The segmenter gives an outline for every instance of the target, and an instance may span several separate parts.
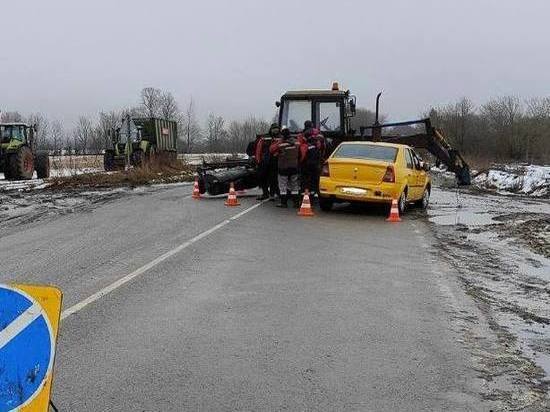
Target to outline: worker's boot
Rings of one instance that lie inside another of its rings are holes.
[[[286,195],[282,195],[281,193],[280,199],[280,203],[275,206],[282,208],[287,208],[288,206],[288,196]]]

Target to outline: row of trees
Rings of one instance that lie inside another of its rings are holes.
[[[81,116],[74,127],[68,129],[58,120],[50,120],[42,114],[34,113],[25,118],[16,112],[2,112],[1,121],[24,121],[37,125],[37,144],[40,148],[52,150],[58,153],[64,150],[76,153],[99,153],[109,145],[109,132],[120,126],[121,120],[125,115],[167,118],[178,122],[179,138],[179,151],[184,152],[242,152],[249,141],[254,139],[257,133],[266,132],[270,126],[266,120],[250,117],[243,121],[227,121],[221,116],[210,114],[202,125],[197,121],[193,99],[182,109],[171,93],[154,88],[146,88],[141,91],[139,105],[118,111],[100,112],[96,118]],[[491,160],[509,160],[544,163],[550,161],[550,98],[533,98],[523,101],[514,96],[505,96],[492,99],[477,107],[466,97],[455,102],[434,107],[424,114],[432,119],[433,125],[443,130],[453,146],[467,157]],[[352,127],[358,131],[360,125],[371,125],[374,121],[373,111],[359,108],[356,116],[352,121]],[[396,133],[414,133],[415,128],[406,127],[390,131]],[[382,124],[387,116],[381,116]]]
[[[268,122],[252,117],[242,121],[226,122],[223,117],[210,114],[203,125],[198,122],[195,111],[195,103],[192,98],[182,111],[172,93],[153,88],[145,88],[141,91],[139,105],[116,111],[100,112],[96,118],[81,115],[73,128],[66,128],[61,121],[48,119],[44,114],[34,113],[25,117],[18,112],[2,112],[0,118],[2,122],[23,122],[36,125],[37,133],[35,137],[37,148],[52,151],[53,153],[100,154],[104,148],[109,147],[111,132],[120,126],[123,118],[128,115],[138,117],[158,117],[178,122],[178,151],[187,153],[210,152],[242,152],[246,148],[246,144],[259,133],[266,132],[269,127]]]
[[[443,130],[453,145],[468,157],[481,158],[489,160],[508,160],[545,163],[550,161],[550,97],[540,98],[533,98],[523,101],[515,96],[505,96],[492,99],[477,108],[469,99],[464,97],[456,102],[432,108],[427,114],[435,126]]]

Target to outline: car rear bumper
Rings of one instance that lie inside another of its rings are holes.
[[[334,200],[382,203],[389,203],[394,199],[398,199],[403,189],[394,183],[367,184],[367,183],[352,181],[338,181],[325,177],[321,177],[319,187],[319,195],[325,198],[330,198]]]

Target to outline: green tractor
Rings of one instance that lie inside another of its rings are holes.
[[[47,151],[36,152],[35,147],[34,140],[36,132],[36,127],[23,123],[0,123],[0,172],[3,172],[6,180],[23,180],[32,178],[35,170],[38,178],[48,178],[50,174],[50,169],[49,156]]]
[[[128,166],[139,167],[150,161],[155,156],[161,159],[175,160],[177,156],[176,148],[177,132],[177,126],[176,122],[155,118],[132,118],[128,116],[123,119],[121,127],[110,132],[112,147],[106,149],[104,155],[104,169],[108,171],[125,169]]]

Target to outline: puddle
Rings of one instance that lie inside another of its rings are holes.
[[[430,222],[440,225],[455,225],[478,226],[482,226],[501,223],[494,220],[497,215],[492,213],[477,213],[466,210],[457,209],[454,213],[435,215],[429,217]]]
[[[546,381],[550,380],[550,337],[548,333],[548,327],[534,323],[528,326],[523,323],[519,324],[514,321],[510,320],[504,324],[509,331],[517,337],[517,343],[521,352],[538,366],[544,370]]]

